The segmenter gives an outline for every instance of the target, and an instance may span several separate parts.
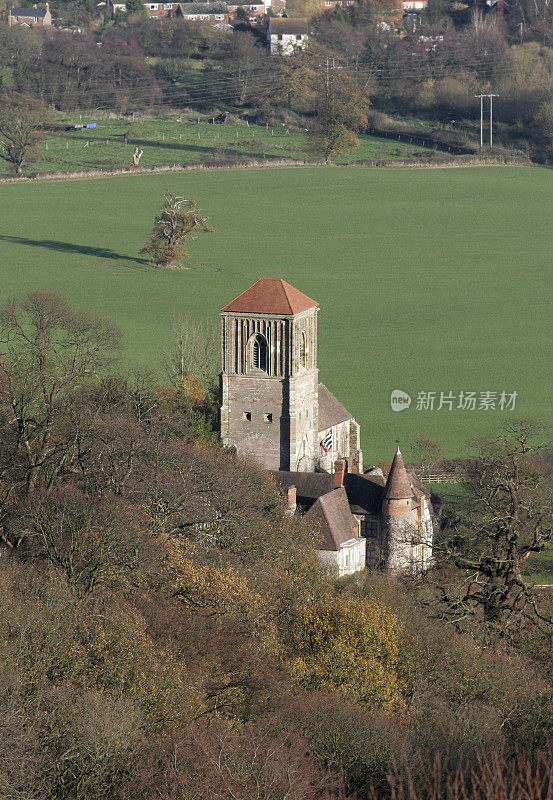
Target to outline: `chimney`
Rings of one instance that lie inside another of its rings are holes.
[[[287,491],[287,508],[286,513],[290,516],[294,515],[297,507],[297,490],[295,486],[290,486]]]
[[[344,460],[337,460],[334,464],[333,489],[339,488],[343,485],[344,481],[344,477],[347,470],[347,462]]]

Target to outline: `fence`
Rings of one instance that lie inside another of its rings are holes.
[[[441,473],[443,474],[431,474],[421,475],[421,480],[425,483],[433,483],[437,484],[444,483],[462,483],[461,479],[458,475]]]

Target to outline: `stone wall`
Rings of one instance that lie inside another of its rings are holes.
[[[288,380],[282,379],[229,375],[222,375],[221,434],[224,445],[236,447],[238,452],[255,457],[267,470],[289,469],[289,425],[288,402]]]

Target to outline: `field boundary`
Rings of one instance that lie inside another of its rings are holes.
[[[140,175],[165,172],[204,171],[242,169],[257,169],[279,167],[311,167],[315,166],[328,167],[413,167],[430,169],[435,168],[454,168],[484,166],[538,166],[529,161],[512,156],[480,157],[471,155],[466,157],[462,156],[441,158],[436,156],[421,160],[409,159],[396,159],[364,160],[328,165],[324,160],[302,159],[239,159],[203,162],[192,162],[168,164],[105,168],[97,168],[81,170],[35,173],[20,176],[10,175],[0,175],[0,183],[14,183],[55,180],[76,180],[90,178],[100,178],[121,175]]]

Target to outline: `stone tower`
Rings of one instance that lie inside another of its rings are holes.
[[[410,479],[405,467],[402,455],[398,447],[392,463],[386,484],[382,505],[382,530],[386,564],[387,571],[395,574],[413,570],[413,548],[417,546],[419,528],[417,503]]]
[[[318,437],[317,303],[283,280],[262,278],[221,309],[221,338],[222,360],[220,418],[223,443],[255,458],[268,470],[314,471],[317,462]]]

